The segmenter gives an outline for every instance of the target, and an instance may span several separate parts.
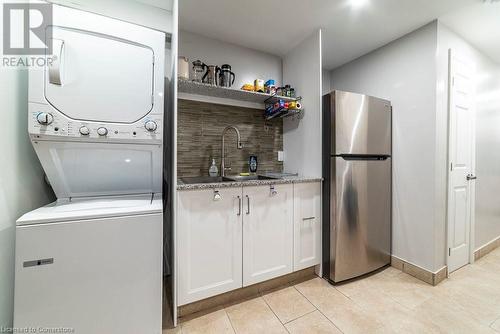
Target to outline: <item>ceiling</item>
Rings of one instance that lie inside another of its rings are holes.
[[[208,1],[190,0],[179,0],[179,17],[180,29],[196,33],[213,38],[282,56],[317,29],[323,28],[323,68],[332,69],[352,60],[412,31],[441,16],[483,0],[308,0],[212,0]],[[353,7],[352,2],[366,1],[365,6]]]
[[[477,3],[463,8],[443,16],[440,21],[450,28],[465,39],[483,53],[490,57],[494,62],[500,63],[500,2],[489,2],[485,3]]]

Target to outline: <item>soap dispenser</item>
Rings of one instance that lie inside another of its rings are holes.
[[[213,158],[212,161],[212,163],[209,169],[209,176],[212,177],[217,177],[218,175],[218,168],[216,164],[215,158]]]

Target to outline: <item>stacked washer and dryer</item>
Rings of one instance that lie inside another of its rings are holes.
[[[161,333],[162,277],[162,175],[165,33],[91,13],[54,5],[52,33],[47,33],[46,42],[52,39],[52,54],[45,55],[53,60],[45,69],[31,69],[29,75],[29,134],[34,148],[57,198],[56,202],[28,213],[17,221],[16,231],[15,294],[14,326],[19,328],[54,329],[66,328],[82,334]]]

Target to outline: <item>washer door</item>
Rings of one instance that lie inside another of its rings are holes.
[[[57,27],[53,27],[53,61],[47,65],[44,82],[45,98],[56,109],[68,117],[75,120],[103,122],[126,123],[134,123],[148,114],[153,109],[154,53],[152,49],[144,45],[107,35],[76,29]]]
[[[34,141],[34,147],[54,191],[58,198],[85,197],[107,195],[116,195],[160,193],[162,184],[162,155],[161,146],[157,145],[123,144],[71,142]]]

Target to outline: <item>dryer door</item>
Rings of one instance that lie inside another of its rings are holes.
[[[32,143],[55,193],[58,198],[81,197],[108,195],[140,194],[151,193],[161,193],[162,181],[162,150],[160,145],[122,144],[71,142],[38,141]]]
[[[53,55],[54,59],[51,64],[48,63],[45,73],[44,86],[45,98],[51,105],[65,115],[74,120],[122,123],[132,123],[138,121],[149,113],[153,108],[154,53],[152,49],[144,45],[111,36],[83,30],[59,27],[53,27]]]

